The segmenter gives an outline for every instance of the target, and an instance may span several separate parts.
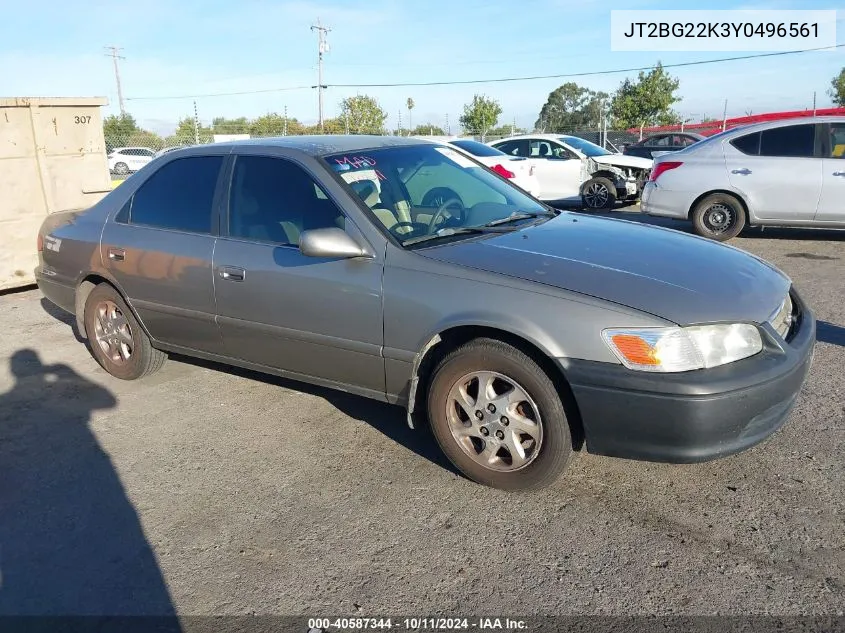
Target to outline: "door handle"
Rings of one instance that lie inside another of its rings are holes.
[[[245,278],[245,270],[239,267],[221,266],[218,270],[220,276],[223,280],[242,282]]]
[[[108,258],[113,261],[125,261],[125,250],[121,248],[108,248]]]
[[[742,169],[738,169],[732,170],[733,175],[734,174],[747,175],[752,173],[751,170],[747,169],[748,168],[744,168]]]
[[[832,176],[841,176],[839,177],[845,176],[845,171],[839,171],[837,172],[833,172]]]

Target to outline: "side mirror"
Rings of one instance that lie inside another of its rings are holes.
[[[341,258],[372,257],[369,253],[342,229],[333,227],[303,231],[300,235],[299,242],[299,249],[305,256],[328,258]]]

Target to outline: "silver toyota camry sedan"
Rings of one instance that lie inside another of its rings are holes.
[[[171,351],[347,391],[405,407],[409,425],[428,423],[440,447],[459,470],[476,482],[507,489],[539,488],[554,481],[578,451],[650,461],[697,462],[733,454],[766,439],[786,421],[808,372],[815,339],[814,316],[788,278],[770,264],[740,250],[670,230],[552,210],[471,158],[447,146],[407,138],[360,136],[319,136],[253,140],[175,150],[155,159],[89,210],[49,215],[39,233],[38,283],[46,298],[74,315],[96,361],[117,379],[139,379],[159,369]]]

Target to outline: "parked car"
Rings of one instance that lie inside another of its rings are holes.
[[[746,225],[759,226],[773,225],[845,228],[845,162],[841,159],[845,150],[845,117],[821,117],[812,119],[790,119],[751,125],[726,131],[672,154],[658,157],[642,197],[642,211],[650,215],[689,220],[698,235],[721,241],[727,240],[739,234]]]
[[[581,446],[596,454],[655,461],[696,462],[736,453],[765,439],[784,423],[808,372],[815,339],[815,316],[783,273],[752,255],[676,231],[552,210],[493,172],[470,161],[453,148],[402,137],[304,136],[215,144],[173,151],[145,168],[88,210],[48,215],[39,232],[38,285],[49,300],[74,315],[96,361],[112,376],[131,381],[158,371],[171,351],[339,389],[405,407],[410,425],[427,419],[441,448],[458,469],[477,482],[508,489],[536,488],[553,482]],[[432,191],[447,189],[457,196],[432,204]],[[276,424],[271,413],[257,424]]]
[[[699,134],[687,132],[671,132],[669,133],[662,133],[649,136],[637,142],[625,145],[623,152],[625,155],[636,156],[647,158],[653,158],[657,155],[674,152],[689,146],[707,137]]]
[[[510,156],[493,147],[471,139],[463,139],[459,138],[447,141],[449,145],[453,146],[469,154],[479,162],[487,166],[503,177],[509,179],[515,184],[536,197],[540,191],[539,182],[535,174],[535,165],[526,158]]]
[[[156,154],[152,149],[141,147],[123,147],[114,149],[107,156],[109,171],[118,175],[127,175],[138,170],[145,165],[152,161]]]
[[[585,208],[600,209],[612,208],[617,200],[636,200],[651,168],[652,160],[613,153],[582,138],[553,134],[533,134],[515,136],[491,142],[490,145],[509,155],[530,158],[535,164],[535,172],[540,186],[539,199],[554,203],[569,203],[579,200]]]

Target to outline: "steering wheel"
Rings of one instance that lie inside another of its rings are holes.
[[[398,233],[397,229],[402,228],[410,228],[411,230],[405,233],[411,233],[415,232],[420,229],[427,230],[427,225],[420,223],[404,221],[399,221],[390,227],[390,231],[393,233]]]
[[[435,233],[438,220],[445,216],[446,211],[451,207],[457,205],[459,213],[457,216],[455,214],[449,213],[453,217],[458,217],[460,222],[463,223],[465,214],[465,208],[461,200],[457,196],[446,200],[442,203],[429,222],[428,229],[428,233],[431,234]]]

